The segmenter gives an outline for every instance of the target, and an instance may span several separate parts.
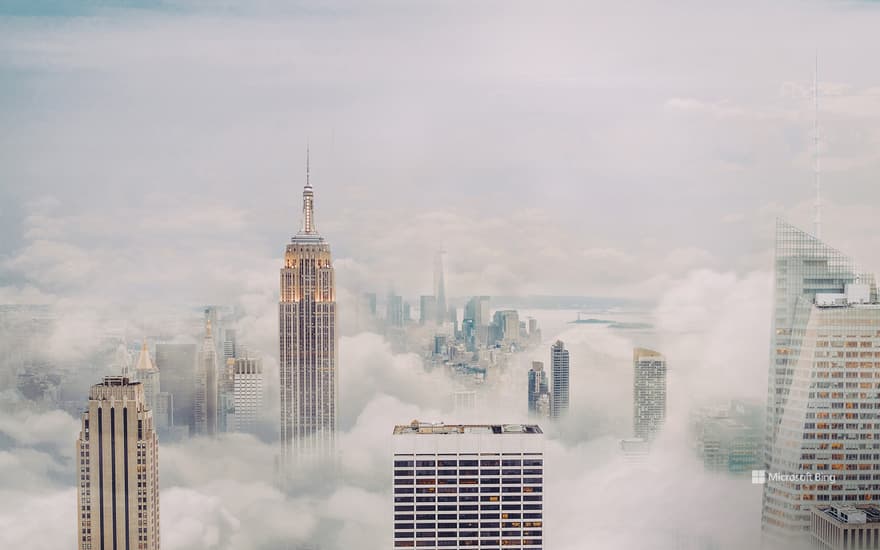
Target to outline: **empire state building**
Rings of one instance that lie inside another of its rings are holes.
[[[283,463],[288,465],[300,459],[311,457],[330,457],[335,454],[338,399],[336,304],[334,275],[329,244],[317,232],[314,215],[314,192],[310,182],[307,159],[306,182],[303,192],[302,223],[300,230],[286,247],[283,266],[280,272],[279,334],[280,356],[280,429]]]

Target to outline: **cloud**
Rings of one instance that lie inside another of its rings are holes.
[[[23,356],[52,365],[83,387],[112,367],[99,351],[107,340],[155,335],[191,340],[199,320],[199,304],[235,304],[242,340],[263,357],[267,380],[276,380],[278,272],[285,242],[298,227],[305,141],[311,139],[318,226],[333,246],[339,286],[342,448],[338,475],[308,469],[290,492],[274,485],[276,391],[260,438],[239,436],[161,445],[163,545],[169,548],[285,548],[300,541],[319,541],[323,548],[387,548],[390,534],[388,444],[392,424],[416,419],[451,419],[451,383],[438,372],[424,372],[417,354],[396,354],[375,334],[355,334],[355,301],[361,292],[394,289],[410,298],[429,292],[434,251],[447,250],[450,294],[578,294],[651,298],[658,306],[642,315],[656,330],[564,325],[558,333],[573,353],[572,412],[567,421],[547,426],[549,539],[554,548],[672,546],[679,536],[712,534],[731,548],[754,547],[759,498],[749,483],[702,474],[686,446],[686,414],[698,400],[739,396],[761,400],[765,390],[773,216],[812,219],[812,55],[780,45],[816,42],[832,77],[822,87],[822,134],[828,240],[872,265],[877,263],[876,195],[878,86],[863,60],[879,50],[876,7],[830,4],[642,5],[634,17],[631,7],[562,2],[536,9],[530,2],[478,3],[465,12],[444,3],[374,3],[210,5],[197,1],[156,3],[149,9],[78,4],[54,17],[1,17],[0,29],[0,303],[47,303],[53,307],[46,334],[0,333],[0,381],[11,385]],[[77,420],[55,412],[3,412],[0,422],[0,546],[55,550],[74,543],[73,521],[44,522],[41,517],[72,517],[75,499],[71,459]],[[656,455],[640,466],[619,461],[615,442],[631,430],[631,347],[656,347],[670,359],[670,417]],[[546,359],[546,346],[514,361],[471,419],[525,420],[523,391],[528,359]]]

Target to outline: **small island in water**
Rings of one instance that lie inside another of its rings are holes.
[[[582,312],[578,312],[577,320],[569,321],[570,324],[590,324],[588,325],[601,324],[608,325],[609,328],[618,329],[652,329],[653,325],[649,323],[637,322],[633,322],[615,321],[596,318],[591,317],[587,318],[581,317],[586,313]]]

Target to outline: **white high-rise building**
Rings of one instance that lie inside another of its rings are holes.
[[[569,408],[569,352],[566,350],[562,341],[557,340],[551,347],[551,392],[550,403],[551,401],[550,413],[552,418],[558,418],[565,415]]]
[[[544,474],[543,433],[537,425],[506,424],[498,425],[446,425],[414,421],[410,424],[396,426],[393,433],[394,471],[394,547],[463,548],[497,549],[510,548],[540,549],[544,547]]]
[[[110,376],[90,389],[88,407],[81,417],[81,430],[76,446],[79,466],[77,499],[78,511],[77,548],[81,550],[128,549],[159,550],[159,522],[158,441],[153,424],[152,411],[147,407],[143,384],[120,376]]]
[[[252,432],[261,416],[263,408],[263,377],[262,360],[253,358],[239,358],[234,361],[233,381],[234,407],[234,430],[240,432]]]
[[[880,500],[880,479],[876,478],[880,462],[880,425],[877,421],[877,400],[880,387],[880,336],[880,308],[873,276],[861,272],[852,260],[814,237],[780,220],[776,234],[775,290],[764,463],[766,481],[763,494],[762,529],[766,539],[779,548],[804,546],[810,526],[810,506],[829,503],[866,504]]]
[[[302,227],[286,247],[283,266],[280,272],[279,334],[280,358],[280,433],[282,448],[282,461],[286,466],[298,459],[308,457],[324,458],[335,456],[337,427],[338,393],[335,279],[329,243],[317,232],[314,217],[314,192],[310,180],[307,160],[307,178],[303,192]]]
[[[652,350],[641,348],[634,348],[633,353],[634,381],[633,386],[633,430],[635,437],[648,441],[652,441],[661,428],[666,416],[666,358],[661,354]]]

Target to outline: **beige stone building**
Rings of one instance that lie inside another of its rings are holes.
[[[159,539],[158,441],[153,424],[152,412],[147,405],[143,385],[120,376],[110,376],[90,389],[88,408],[82,415],[80,435],[76,447],[79,462],[78,481],[78,550],[100,550],[114,548],[134,550],[159,550]]]
[[[280,431],[283,461],[288,464],[307,457],[325,458],[335,456],[338,396],[335,280],[329,245],[318,232],[314,220],[314,191],[309,181],[307,167],[307,179],[303,194],[303,217],[301,229],[286,246],[283,266],[280,271],[279,332],[280,386]]]

